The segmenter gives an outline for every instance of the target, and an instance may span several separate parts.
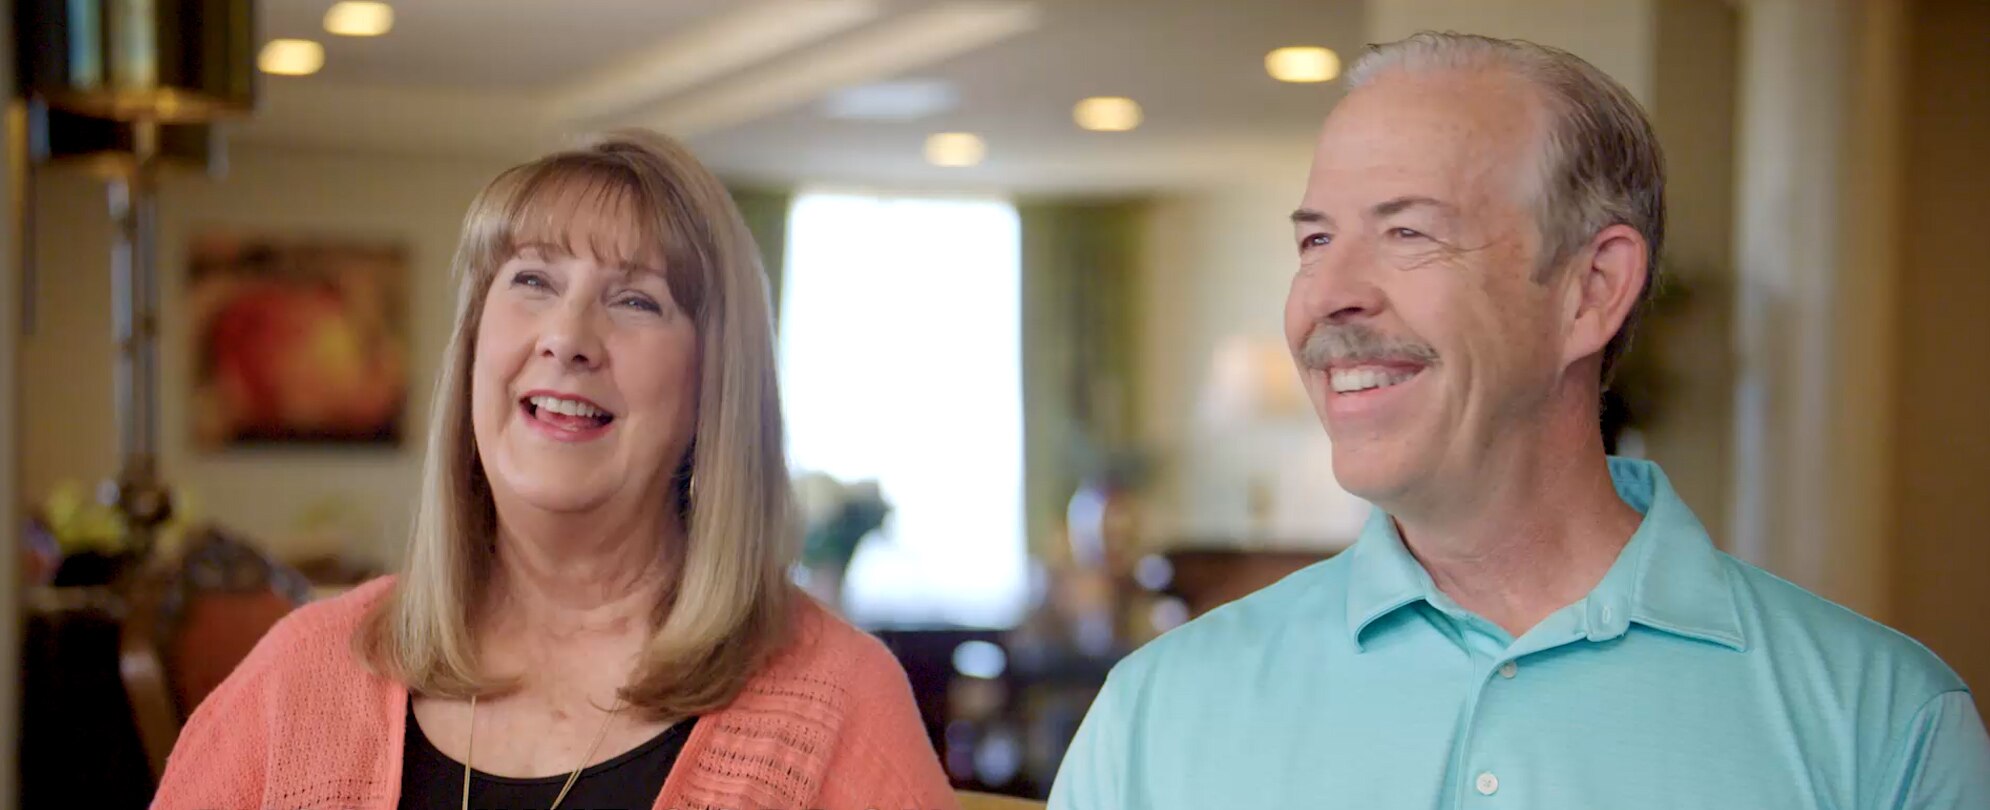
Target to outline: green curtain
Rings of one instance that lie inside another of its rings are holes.
[[[1027,200],[1018,202],[1022,244],[1022,342],[1026,526],[1032,551],[1041,554],[1061,538],[1068,501],[1079,483],[1091,475],[1128,472],[1134,466],[1139,412],[1137,391],[1139,246],[1145,203],[1131,200]]]
[[[781,292],[783,284],[787,222],[793,194],[786,190],[732,186],[728,190],[760,249],[764,269],[769,279],[770,299],[777,325],[780,315]]]

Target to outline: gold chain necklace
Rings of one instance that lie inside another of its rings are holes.
[[[606,715],[597,736],[581,760],[580,765],[570,775],[547,810],[556,810],[599,749],[613,720],[622,708],[623,701],[618,697],[613,708]],[[462,810],[469,810],[469,798],[472,768],[471,764],[474,750],[474,733],[477,697],[473,695],[470,701],[469,739],[466,743],[462,803]]]

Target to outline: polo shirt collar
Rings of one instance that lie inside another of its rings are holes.
[[[1740,650],[1747,646],[1726,568],[1705,529],[1678,496],[1657,464],[1646,461],[1611,457],[1608,466],[1620,498],[1645,516],[1619,557],[1581,606],[1586,637],[1595,642],[1622,635],[1631,623]],[[1358,649],[1363,645],[1363,632],[1380,619],[1416,602],[1452,606],[1404,545],[1391,517],[1374,508],[1356,544],[1349,552],[1350,574],[1346,606],[1347,633]]]

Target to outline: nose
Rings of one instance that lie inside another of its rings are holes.
[[[1373,262],[1368,250],[1347,240],[1334,246],[1317,259],[1312,267],[1306,268],[1295,278],[1293,294],[1306,321],[1342,324],[1369,319],[1381,313],[1386,301],[1372,274]]]
[[[593,370],[599,368],[605,360],[605,348],[593,307],[586,303],[575,302],[556,309],[548,315],[540,334],[537,349],[539,356],[558,362],[565,367],[582,370]]]

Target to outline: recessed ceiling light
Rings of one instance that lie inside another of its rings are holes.
[[[268,42],[260,52],[257,64],[263,72],[275,75],[292,76],[303,76],[312,74],[321,69],[324,61],[323,47],[315,41],[296,39],[275,39]]]
[[[889,121],[910,121],[946,112],[958,106],[958,92],[951,83],[939,80],[922,80],[914,79],[873,83],[849,88],[833,93],[824,99],[820,109],[827,117],[856,120]]]
[[[1092,97],[1080,101],[1075,107],[1073,113],[1074,119],[1079,126],[1088,130],[1106,132],[1122,132],[1132,130],[1143,122],[1142,108],[1132,99],[1121,97]]]
[[[974,166],[982,161],[986,152],[985,142],[978,136],[971,133],[952,132],[929,135],[925,145],[925,156],[928,162],[936,166],[954,168]]]
[[[1314,83],[1330,81],[1339,75],[1341,67],[1340,59],[1332,50],[1321,47],[1285,47],[1271,51],[1265,58],[1266,69],[1270,76],[1280,81],[1296,83]]]
[[[393,8],[384,2],[373,2],[366,0],[345,0],[334,4],[325,14],[323,22],[325,28],[329,33],[342,36],[367,37],[384,35],[391,30],[394,20]]]

